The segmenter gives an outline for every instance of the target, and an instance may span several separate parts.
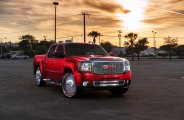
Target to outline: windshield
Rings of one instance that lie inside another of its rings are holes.
[[[66,55],[69,56],[73,56],[88,55],[97,55],[108,56],[108,54],[101,46],[93,44],[66,44],[65,47],[66,51]]]

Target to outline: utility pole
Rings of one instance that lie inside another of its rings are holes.
[[[83,19],[84,31],[84,43],[86,43],[86,15],[90,16],[88,15],[90,14],[83,12],[82,11]]]
[[[56,6],[59,5],[59,2],[53,2],[53,4],[55,7],[55,44],[56,42]]]
[[[119,52],[121,56],[121,35],[122,31],[121,30],[117,31],[120,33],[118,34],[119,40]]]
[[[156,47],[156,45],[155,34],[158,32],[152,31],[153,35],[153,47],[157,48]]]

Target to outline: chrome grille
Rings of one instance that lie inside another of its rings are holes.
[[[108,62],[93,62],[93,72],[96,74],[110,74],[123,73],[124,71],[124,67],[123,62],[119,61],[116,62],[112,61],[113,62],[106,61]]]

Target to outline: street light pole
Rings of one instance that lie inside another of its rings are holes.
[[[55,44],[56,42],[56,6],[60,4],[57,2],[53,2],[53,4],[55,7]]]
[[[1,56],[2,54],[2,38],[1,40]]]
[[[117,31],[120,33],[118,34],[119,40],[119,53],[121,56],[121,35],[122,31],[121,30]]]
[[[158,32],[152,31],[153,35],[153,47],[157,48],[156,47],[156,45],[155,34]]]
[[[47,36],[43,36],[45,41],[47,41],[47,38],[46,40]]]
[[[121,47],[121,35],[122,31],[121,30],[117,31],[120,33],[118,34],[119,40],[119,47]]]
[[[104,36],[100,34],[99,37],[99,46],[101,43],[101,36]]]

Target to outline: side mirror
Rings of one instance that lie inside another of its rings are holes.
[[[116,56],[112,53],[114,52],[109,52],[110,57],[111,56]]]
[[[64,58],[65,56],[63,53],[55,52],[53,55],[54,58]]]

